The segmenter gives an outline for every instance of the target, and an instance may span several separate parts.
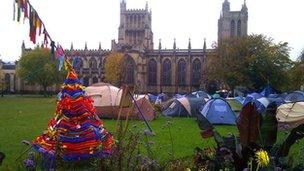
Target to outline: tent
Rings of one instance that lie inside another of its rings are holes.
[[[234,112],[228,102],[221,98],[217,98],[215,99],[211,99],[208,101],[207,102],[200,111],[200,114],[207,118],[209,122],[210,122],[213,124],[228,124],[235,125],[236,123],[236,116]]]
[[[96,113],[102,118],[107,118],[114,119],[118,118],[120,110],[120,103],[122,103],[121,119],[125,119],[128,115],[129,118],[135,119],[142,120],[142,118],[135,107],[132,103],[131,97],[127,96],[122,100],[123,90],[109,84],[103,83],[97,83],[90,86],[85,89],[86,95],[92,97],[93,101],[94,101],[93,105],[94,105],[96,109]],[[144,115],[147,120],[153,120],[156,116],[153,108],[148,99],[147,95],[141,96],[134,95],[137,103]]]
[[[194,97],[208,99],[208,100],[211,99],[211,96],[207,93],[204,91],[195,91],[187,95],[187,97]]]
[[[202,106],[203,106],[205,102],[203,98],[192,98],[183,97],[179,98],[175,98],[169,101],[164,107],[162,111],[162,114],[166,116],[177,117],[196,117],[198,113],[198,109]]]
[[[272,94],[276,94],[279,92],[277,90],[273,88],[269,83],[266,87],[265,85],[265,87],[260,93],[262,96],[267,97]]]
[[[304,102],[297,102],[295,103],[287,103],[282,105],[278,107],[276,117],[279,124],[279,128],[282,129],[291,129],[296,127],[302,124],[304,124]]]
[[[234,98],[238,103],[243,104],[243,103],[245,99],[245,98],[241,96],[236,96],[238,97],[234,97]]]
[[[136,100],[136,102],[139,107],[141,111],[144,115],[146,120],[150,121],[155,119],[156,118],[156,114],[152,105],[149,100],[145,97],[141,98],[140,98]],[[140,113],[137,109],[138,108],[134,107],[133,113],[129,116],[134,119],[139,119],[137,118],[143,119]]]
[[[279,97],[275,98],[268,98],[264,97],[258,93],[253,93],[248,95],[247,95],[243,103],[243,107],[244,106],[249,103],[253,103],[255,106],[257,111],[261,114],[263,114],[266,109],[270,103],[274,102],[278,107],[280,105],[286,102],[283,100],[284,99]]]
[[[252,93],[250,94],[249,94],[246,96],[244,102],[243,100],[243,105],[244,107],[247,103],[252,102],[252,101],[263,97],[261,94],[257,93]]]
[[[304,92],[300,91],[295,91],[291,93],[290,93],[285,97],[285,101],[288,102],[293,102],[304,101]]]
[[[212,98],[220,98],[222,97],[218,94],[216,93],[212,95]]]
[[[153,103],[160,103],[165,101],[168,100],[168,96],[166,94],[162,93],[161,93],[157,95],[149,94],[148,93],[149,100]]]

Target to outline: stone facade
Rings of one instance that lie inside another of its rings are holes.
[[[13,63],[7,63],[3,62],[0,58],[0,82],[2,85],[0,86],[2,89],[0,91],[3,91],[9,93],[14,93],[16,90],[16,73],[15,64]]]
[[[218,21],[218,42],[219,42],[224,39],[233,36],[245,36],[247,35],[248,23],[248,10],[246,4],[246,0],[245,0],[243,5],[242,6],[241,11],[230,11],[230,3],[226,0],[225,0],[222,5],[222,9],[219,20]]]
[[[120,24],[118,30],[118,41],[112,40],[111,46],[111,50],[102,49],[100,43],[98,49],[88,49],[86,43],[84,49],[74,49],[72,43],[70,49],[65,50],[66,55],[73,61],[77,61],[78,65],[74,65],[79,77],[87,87],[88,86],[95,83],[104,81],[104,65],[108,54],[112,51],[118,51],[123,53],[127,63],[125,75],[125,83],[134,86],[136,91],[140,93],[185,93],[200,89],[204,89],[205,85],[204,75],[208,57],[216,55],[214,49],[206,49],[206,40],[200,49],[192,49],[190,38],[189,40],[188,47],[181,49],[178,48],[174,39],[172,49],[163,49],[161,43],[160,39],[158,43],[158,48],[154,49],[152,26],[152,12],[148,8],[148,3],[144,9],[128,9],[125,0],[122,0],[120,4]],[[230,11],[230,6],[229,1],[225,0],[223,6],[220,18],[218,24],[218,32],[219,40],[232,35],[242,36],[247,35],[247,26],[248,14],[245,2],[241,11]],[[30,90],[36,91],[41,88],[37,86],[29,86],[19,79],[17,79],[17,91]],[[30,50],[25,48],[24,43],[22,46],[22,52]],[[233,31],[231,24],[233,20],[236,24]],[[54,87],[49,90],[55,90]]]

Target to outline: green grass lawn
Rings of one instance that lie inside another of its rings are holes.
[[[6,158],[3,163],[2,168],[7,168],[7,166],[13,170],[15,170],[17,164],[15,160],[26,147],[26,146],[21,143],[22,140],[26,140],[31,141],[43,132],[47,126],[48,120],[52,117],[55,110],[56,103],[54,98],[26,97],[5,97],[0,99],[0,151],[6,153]],[[169,130],[168,128],[164,128],[164,126],[169,119],[172,123],[171,130],[173,141],[174,157],[179,158],[193,155],[193,151],[195,147],[203,147],[216,145],[215,144],[213,139],[207,139],[203,140],[200,135],[200,131],[194,118],[166,118],[161,116],[150,123],[152,128],[157,135],[153,138],[157,152],[156,153],[162,162],[169,161],[169,152],[171,152],[171,144]],[[216,128],[221,134],[226,135],[230,132],[233,133],[237,133],[237,130],[235,126],[217,126]],[[103,120],[105,126],[108,130],[114,132],[116,120]],[[141,121],[132,121],[130,125],[138,124],[143,130],[146,129]],[[300,144],[293,148],[292,154],[297,155]],[[281,132],[281,140],[283,134]],[[301,145],[304,144],[302,140]]]

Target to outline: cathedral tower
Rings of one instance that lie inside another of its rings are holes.
[[[121,46],[130,46],[134,49],[145,50],[152,50],[153,48],[153,35],[151,23],[151,14],[152,12],[148,10],[148,5],[147,3],[145,9],[127,9],[125,0],[122,0],[120,4],[120,22],[118,38],[118,45]]]
[[[248,10],[246,4],[246,0],[244,0],[241,11],[230,11],[230,3],[226,0],[225,0],[222,5],[222,9],[219,20],[218,21],[218,39],[219,43],[223,39],[235,36],[246,36],[247,34],[248,20]]]

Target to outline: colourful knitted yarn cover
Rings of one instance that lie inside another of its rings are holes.
[[[54,162],[57,156],[66,161],[76,161],[93,157],[103,157],[111,154],[113,145],[113,139],[112,134],[105,129],[102,122],[95,113],[95,109],[92,104],[93,102],[90,97],[85,96],[84,88],[73,69],[68,72],[67,77],[64,82],[58,101],[54,118],[49,121],[47,130],[33,141],[33,146],[40,154],[41,152],[43,158],[49,162]]]

